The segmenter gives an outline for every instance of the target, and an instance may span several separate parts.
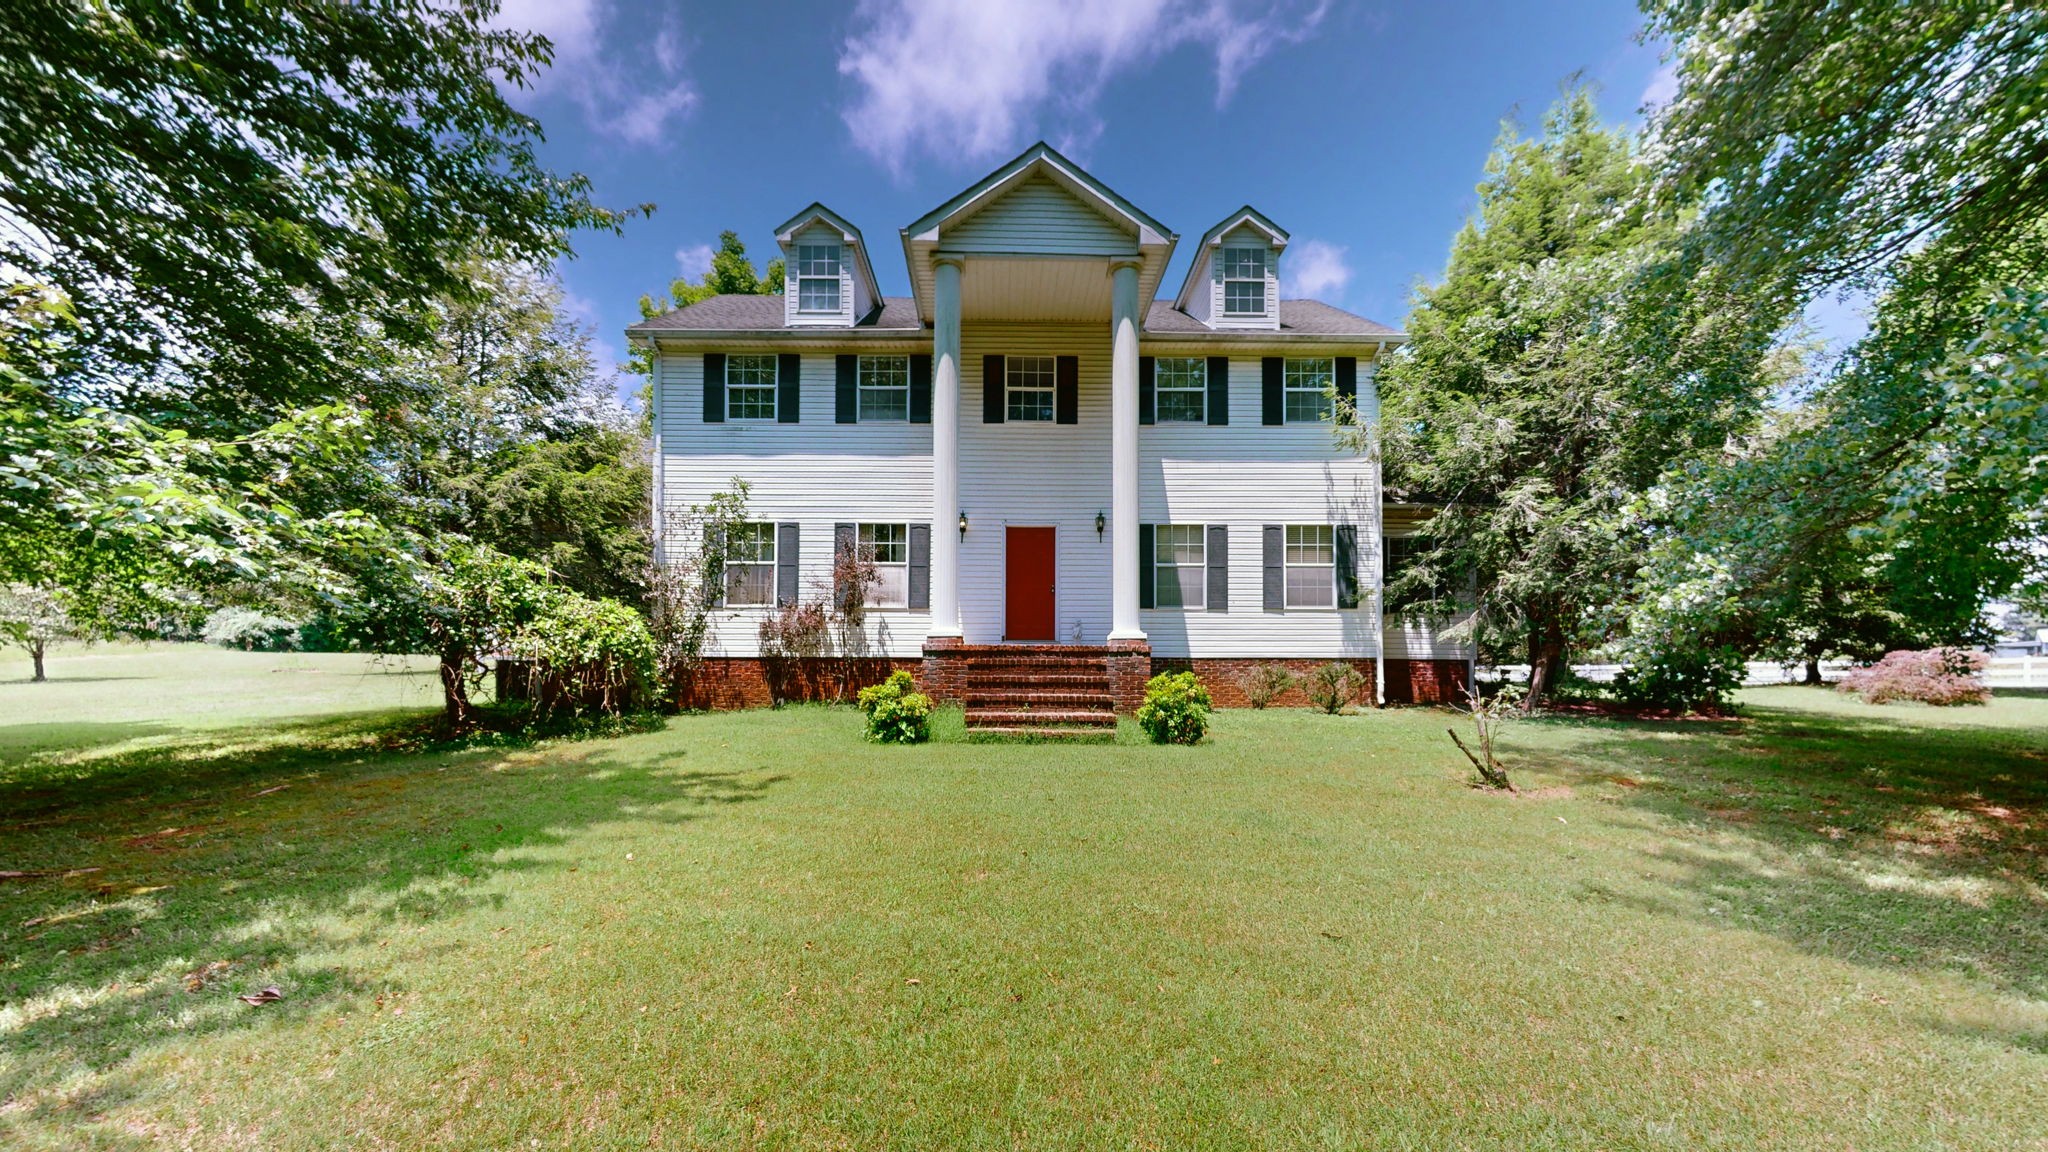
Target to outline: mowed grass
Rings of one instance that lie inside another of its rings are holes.
[[[2017,697],[1969,711],[1859,708],[1807,689],[1757,691],[1738,723],[1527,722],[1505,747],[1527,793],[1509,798],[1469,790],[1440,711],[1221,713],[1204,747],[992,745],[866,746],[852,712],[822,708],[676,718],[662,731],[613,740],[423,754],[382,750],[395,707],[431,698],[431,679],[360,661],[163,649],[58,659],[55,685],[0,684],[0,869],[99,869],[0,884],[0,1146],[242,1148],[2045,1148],[2048,1137],[2048,700]],[[254,1009],[232,997],[275,982],[286,999]]]

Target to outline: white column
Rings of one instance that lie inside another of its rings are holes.
[[[960,292],[961,260],[957,257],[935,257],[932,435],[933,467],[933,520],[931,546],[931,637],[962,637],[958,591],[960,536],[959,454],[960,408]]]
[[[1112,605],[1110,641],[1144,639],[1139,617],[1138,524],[1138,364],[1139,360],[1138,315],[1138,269],[1136,261],[1118,261],[1112,264],[1112,503]]]

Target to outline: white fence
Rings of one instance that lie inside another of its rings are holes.
[[[1992,657],[1985,673],[1985,682],[1992,688],[2048,688],[2048,656]],[[1758,686],[1803,683],[1805,674],[1803,664],[1783,664],[1768,662],[1751,662],[1746,665],[1745,686]],[[1579,676],[1595,682],[1611,682],[1623,666],[1617,664],[1585,664],[1572,666]],[[1502,665],[1493,669],[1481,668],[1481,678],[1504,678],[1518,682],[1527,682],[1528,665]],[[1847,662],[1824,662],[1821,666],[1822,677],[1832,684],[1854,666]]]

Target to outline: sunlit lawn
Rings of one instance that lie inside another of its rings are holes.
[[[2002,698],[1987,710],[1862,709],[1809,689],[1760,690],[1739,723],[1532,722],[1506,745],[1526,794],[1509,799],[1467,789],[1441,712],[1406,710],[1349,717],[1227,711],[1205,747],[865,746],[854,714],[825,708],[679,718],[655,734],[529,749],[405,755],[378,749],[395,709],[432,702],[430,676],[353,657],[266,656],[164,647],[62,655],[47,686],[20,683],[26,664],[0,661],[0,869],[69,873],[0,882],[0,1147],[241,1147],[2048,1149],[2048,699]],[[257,1009],[233,997],[274,982],[286,999]]]

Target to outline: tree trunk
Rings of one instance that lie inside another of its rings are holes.
[[[45,645],[39,641],[30,643],[29,648],[33,667],[32,682],[45,682],[46,678],[45,661]]]
[[[1811,686],[1818,686],[1824,684],[1818,659],[1808,657],[1805,662],[1805,671],[1804,684]]]
[[[1530,635],[1530,675],[1527,694],[1523,703],[1523,711],[1535,711],[1552,690],[1556,681],[1564,666],[1566,654],[1562,631],[1554,621],[1544,620],[1532,624]]]
[[[473,721],[472,706],[467,694],[466,675],[468,653],[458,649],[451,649],[441,652],[439,672],[444,696],[444,726],[452,733],[459,733],[468,729]]]

